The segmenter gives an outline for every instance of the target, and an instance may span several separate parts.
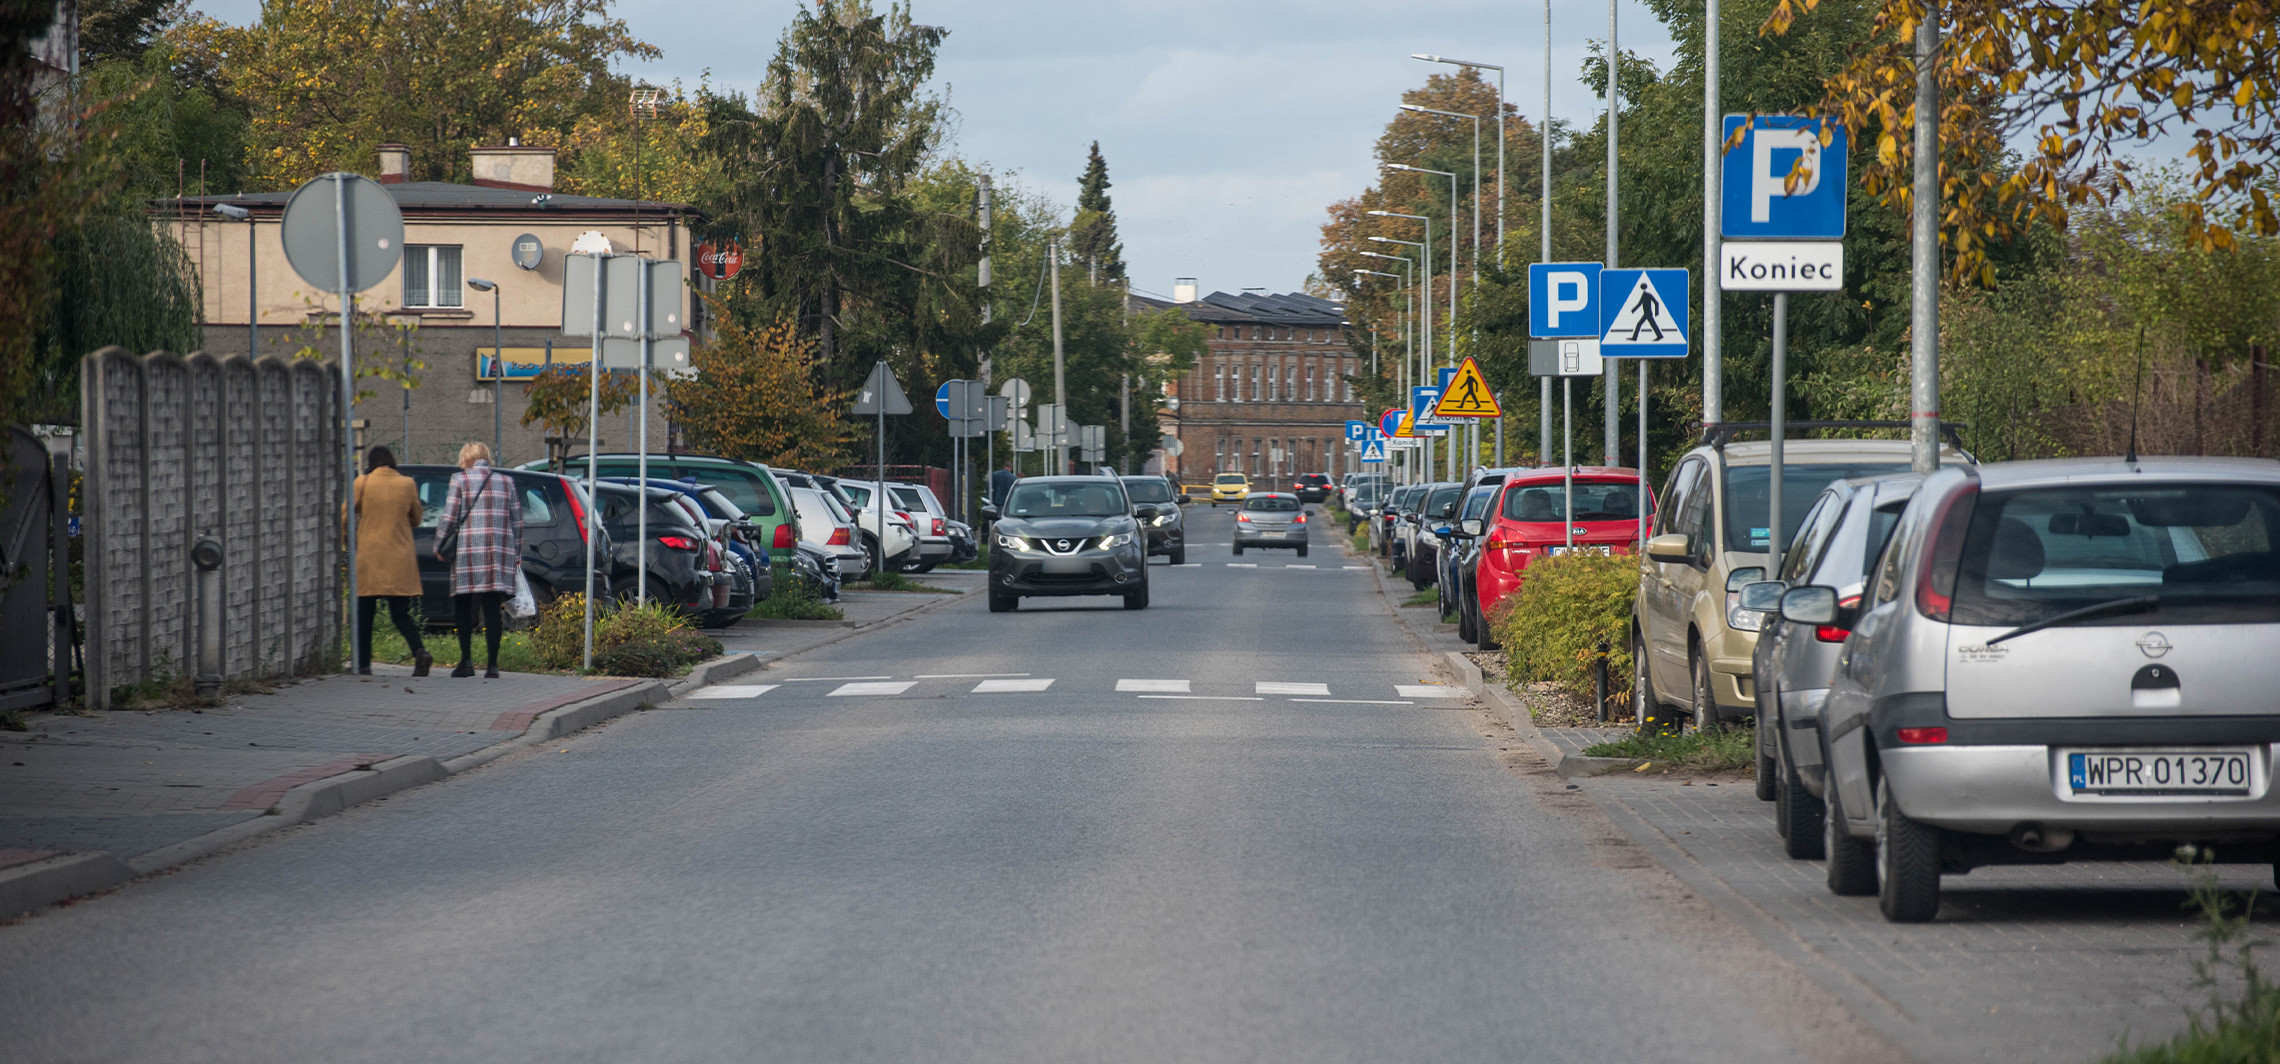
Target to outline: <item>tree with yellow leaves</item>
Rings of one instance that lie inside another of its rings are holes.
[[[813,363],[818,356],[816,341],[801,334],[789,317],[757,329],[740,325],[732,316],[719,314],[717,335],[692,349],[692,377],[672,382],[669,396],[683,437],[693,449],[738,459],[797,469],[834,470],[856,459],[864,427],[849,420],[850,394],[818,385]]]

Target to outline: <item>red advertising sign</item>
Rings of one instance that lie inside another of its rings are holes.
[[[728,280],[740,272],[743,261],[743,251],[739,243],[731,240],[719,243],[701,243],[696,246],[697,268],[702,275],[717,281]]]

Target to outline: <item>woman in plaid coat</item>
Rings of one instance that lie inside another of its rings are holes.
[[[521,510],[512,476],[491,469],[489,448],[478,441],[463,446],[458,461],[461,471],[450,478],[445,510],[437,526],[438,555],[451,562],[456,626],[461,655],[452,677],[473,677],[471,645],[478,609],[486,631],[488,653],[486,678],[497,678],[504,603],[514,593],[523,533]],[[441,545],[451,543],[453,551],[447,558]]]

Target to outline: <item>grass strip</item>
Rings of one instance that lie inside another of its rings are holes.
[[[1583,751],[1584,756],[1595,757],[1644,759],[1658,767],[1708,773],[1746,771],[1753,768],[1755,737],[1753,729],[1738,727],[1717,727],[1706,732],[1692,729],[1676,734],[1627,735],[1619,739],[1592,745]]]

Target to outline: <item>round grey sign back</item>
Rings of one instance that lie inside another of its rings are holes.
[[[280,232],[289,263],[304,281],[327,292],[341,289],[344,253],[348,290],[358,292],[378,284],[394,270],[402,255],[404,230],[401,213],[392,196],[380,184],[356,174],[332,173],[315,177],[295,190],[285,207]],[[346,242],[343,246],[338,220],[346,215]]]
[[[515,238],[511,246],[511,257],[514,264],[524,270],[535,270],[542,262],[544,251],[543,244],[535,235],[526,233]]]

